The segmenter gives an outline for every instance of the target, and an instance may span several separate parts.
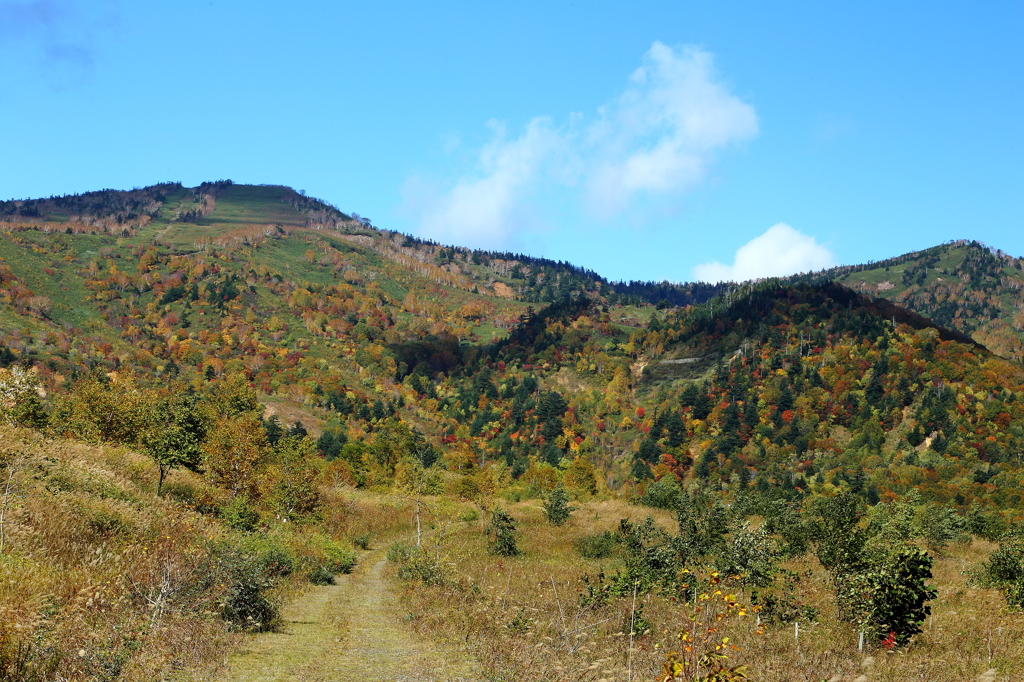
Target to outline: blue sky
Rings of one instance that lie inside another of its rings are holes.
[[[287,184],[373,219],[376,225],[447,242],[518,251],[574,262],[615,279],[739,278],[882,258],[953,239],[970,238],[1024,256],[1024,4],[1018,2],[786,3],[606,2],[430,3],[300,2],[0,0],[0,198],[22,198],[178,180],[191,185],[210,179]]]

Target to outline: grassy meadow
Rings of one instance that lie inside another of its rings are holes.
[[[399,569],[391,568],[402,595],[406,619],[425,635],[462,646],[468,655],[480,657],[489,680],[655,680],[662,674],[667,651],[679,650],[678,632],[690,623],[694,604],[653,594],[613,599],[607,606],[581,607],[580,595],[586,593],[585,574],[593,582],[600,573],[609,575],[624,565],[619,546],[605,559],[583,559],[577,547],[582,538],[617,529],[621,517],[637,522],[649,514],[666,530],[675,532],[675,515],[611,500],[582,503],[563,527],[549,525],[538,500],[506,505],[518,524],[521,557],[490,556],[481,523],[471,513],[435,520],[433,533],[424,542],[425,551],[437,555],[442,575],[437,584],[425,585],[422,579],[399,577]],[[986,559],[996,545],[976,539],[967,544],[952,545],[936,557],[931,582],[940,592],[922,632],[907,647],[888,649],[869,639],[859,652],[858,635],[853,625],[837,622],[835,598],[827,573],[811,554],[780,564],[800,576],[793,594],[802,605],[818,610],[815,619],[800,623],[798,636],[793,623],[759,623],[756,611],[724,621],[720,634],[730,638],[728,666],[745,665],[749,679],[767,681],[913,680],[950,681],[972,680],[995,668],[999,679],[1015,679],[1024,666],[1024,617],[1008,611],[998,591],[969,586],[967,573]],[[740,604],[749,604],[751,594],[725,582],[720,588],[735,594]],[[640,617],[649,623],[649,631],[630,636],[630,623]]]

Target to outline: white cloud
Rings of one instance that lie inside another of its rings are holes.
[[[713,56],[692,46],[676,50],[656,41],[644,57],[644,64],[632,74],[628,88],[616,101],[600,110],[600,118],[588,131],[589,150],[598,162],[589,180],[589,198],[591,210],[608,217],[627,209],[631,200],[639,193],[660,194],[685,192],[704,178],[715,151],[734,143],[754,138],[758,130],[757,116],[752,107],[730,94],[726,88],[714,79]]]
[[[536,118],[531,121],[522,135],[514,140],[506,140],[504,126],[495,122],[490,122],[495,138],[481,149],[478,159],[481,173],[461,179],[447,193],[439,194],[418,177],[410,179],[403,190],[406,206],[419,213],[422,231],[437,239],[459,241],[469,237],[475,245],[498,246],[504,243],[520,217],[521,203],[547,157],[564,142],[547,118]]]
[[[491,246],[504,245],[517,227],[531,222],[530,205],[538,189],[578,192],[577,196],[589,213],[607,219],[625,212],[642,199],[675,199],[704,179],[716,152],[732,144],[755,137],[758,126],[754,109],[729,93],[728,89],[715,79],[712,54],[690,47],[674,49],[656,41],[644,56],[642,66],[633,73],[623,94],[599,109],[592,123],[587,124],[581,114],[572,114],[565,125],[557,128],[549,118],[535,117],[517,139],[508,140],[503,126],[492,123],[494,138],[480,150],[475,171],[453,182],[445,192],[427,188],[423,178],[410,178],[403,191],[405,212],[415,215],[422,233],[436,239]]]
[[[732,281],[739,282],[748,280],[789,275],[797,273],[823,269],[834,265],[834,255],[812,237],[804,234],[785,223],[778,223],[763,233],[738,249],[732,265],[713,262],[695,266],[692,271],[693,280],[709,282]]]

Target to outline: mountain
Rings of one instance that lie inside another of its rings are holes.
[[[971,679],[997,648],[1020,637],[951,629],[966,613],[991,614],[995,594],[962,585],[965,571],[999,575],[1009,605],[1018,604],[1024,566],[1010,530],[1024,518],[1024,366],[1012,359],[1018,262],[974,243],[949,244],[887,261],[791,278],[734,284],[615,283],[571,264],[436,244],[375,228],[369,221],[282,186],[244,186],[221,180],[190,189],[176,184],[0,204],[0,572],[0,612],[0,679],[157,679],[223,663],[233,632],[274,629],[284,595],[313,595],[301,583],[329,583],[359,560],[377,566],[392,538],[417,538],[386,550],[416,628],[473,646],[501,675],[530,660],[537,680],[555,670],[583,670],[597,680],[594,660],[637,662],[631,627],[639,629],[651,676],[669,644],[646,638],[674,627],[705,566],[742,579],[762,608],[753,662],[780,680],[810,675],[787,668],[797,656],[790,623],[812,621],[825,658],[848,661],[851,641],[889,648],[919,631],[935,593],[925,582],[935,564],[941,592],[931,643],[951,633],[976,653],[955,679]],[[595,636],[568,648],[562,610],[574,602]],[[968,536],[1007,541],[985,564],[979,559],[995,547]],[[868,594],[871,622],[853,609]],[[884,658],[921,672],[916,658]],[[903,650],[926,658],[930,643]],[[754,637],[746,621],[731,634]]]
[[[1012,310],[1021,262],[973,243],[950,244],[878,263],[753,284],[708,286],[609,282],[594,273],[565,263],[435,244],[373,227],[370,222],[282,186],[246,186],[220,180],[189,189],[178,184],[0,204],[6,234],[0,244],[0,364],[32,365],[48,396],[74,392],[85,377],[114,370],[139,386],[178,383],[202,394],[239,375],[255,388],[269,413],[322,437],[321,450],[333,458],[347,442],[348,474],[355,484],[394,476],[392,457],[383,474],[367,453],[396,418],[413,432],[409,446],[452,471],[473,471],[488,462],[502,461],[517,484],[530,489],[575,465],[613,489],[666,476],[742,487],[754,485],[796,496],[844,486],[872,498],[922,485],[931,499],[1011,504],[1019,464],[1012,453],[1024,449],[1021,367],[997,356],[1015,357],[1013,327],[1002,319]]]
[[[975,241],[960,240],[877,262],[860,265],[839,267],[817,273],[789,278],[788,281],[835,281],[862,293],[889,300],[925,316],[946,327],[967,334],[1001,356],[1019,361],[1024,360],[1024,260],[1013,257]]]

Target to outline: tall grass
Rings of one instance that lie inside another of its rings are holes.
[[[520,528],[521,558],[496,558],[486,553],[486,541],[478,526],[453,522],[443,547],[431,550],[444,559],[445,580],[428,586],[414,580],[399,581],[408,620],[426,636],[443,639],[480,658],[489,680],[653,680],[661,673],[667,651],[679,648],[678,632],[689,624],[681,602],[652,594],[614,599],[607,605],[582,606],[578,595],[586,592],[585,573],[594,582],[600,572],[611,573],[622,564],[617,556],[591,560],[580,555],[578,540],[616,529],[619,518],[638,520],[648,512],[613,501],[583,504],[563,528],[549,526],[538,503],[523,503],[510,508]],[[729,665],[746,665],[751,678],[767,682],[852,680],[865,673],[872,680],[928,680],[955,682],[974,678],[993,667],[1004,676],[1024,669],[1024,620],[1006,613],[997,592],[968,586],[964,571],[978,565],[995,546],[978,541],[953,547],[936,561],[933,581],[940,593],[923,633],[904,649],[890,652],[869,641],[860,652],[855,627],[837,621],[833,592],[824,569],[810,556],[783,565],[802,576],[795,589],[801,603],[818,609],[817,622],[800,623],[797,637],[793,623],[758,624],[755,612],[732,623],[723,634],[730,636]],[[676,523],[670,514],[653,509],[657,522],[674,532]],[[750,598],[735,587],[740,602]]]
[[[0,427],[0,476],[12,486],[0,503],[5,505],[3,525],[4,547],[0,557],[0,680],[159,680],[176,670],[199,670],[216,665],[242,630],[273,628],[279,603],[318,570],[350,571],[356,554],[342,536],[289,524],[263,523],[256,533],[241,533],[226,528],[216,518],[225,496],[188,471],[174,471],[165,497],[154,496],[156,469],[146,457],[122,448],[95,447],[64,441],[41,440],[32,432]],[[352,511],[353,530],[375,525]]]

